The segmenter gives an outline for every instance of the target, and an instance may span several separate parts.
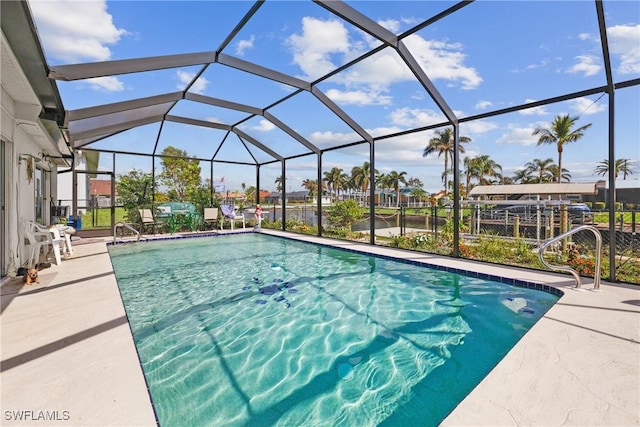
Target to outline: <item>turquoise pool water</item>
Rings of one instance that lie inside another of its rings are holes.
[[[545,292],[307,243],[257,234],[247,234],[109,246],[109,251],[160,426],[374,426],[436,426],[473,388],[559,298]]]

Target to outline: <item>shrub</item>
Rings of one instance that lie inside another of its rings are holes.
[[[605,209],[605,205],[606,206],[604,202],[595,202],[594,204],[594,208],[597,210],[601,211]]]
[[[332,227],[342,229],[348,230],[354,222],[362,218],[364,213],[362,211],[354,200],[347,200],[345,201],[341,201],[334,204],[328,209],[328,213],[327,220]]]
[[[392,236],[390,241],[389,246],[396,248],[406,249],[410,249],[414,248],[414,246],[412,240],[407,236]]]

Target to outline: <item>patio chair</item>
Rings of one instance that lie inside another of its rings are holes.
[[[242,221],[243,230],[246,227],[244,214],[237,214],[234,205],[221,205],[220,209],[223,215],[223,219],[229,221],[231,225],[231,230],[235,229],[234,228],[234,223],[237,221]],[[220,228],[223,229],[224,220]]]
[[[204,208],[204,215],[203,222],[206,224],[210,224],[215,228],[221,227],[221,223],[219,219],[219,209],[217,208]]]
[[[44,253],[47,258],[50,251],[49,246],[54,254],[56,265],[61,265],[61,259],[60,244],[64,243],[64,239],[61,237],[58,229],[54,227],[48,228],[33,221],[27,221],[23,227],[25,236],[29,242],[30,251],[29,262],[28,264],[29,268],[35,268],[39,261],[40,257],[40,253],[44,250]]]
[[[65,243],[64,247],[64,251],[67,256],[71,256],[73,254],[73,250],[71,240],[71,234],[75,234],[76,230],[72,227],[62,224],[58,224],[54,227],[60,232],[60,237],[64,239]]]
[[[145,227],[151,227],[154,235],[155,233],[156,227],[158,223],[156,222],[155,218],[151,209],[138,209],[141,223],[141,233],[143,232]]]

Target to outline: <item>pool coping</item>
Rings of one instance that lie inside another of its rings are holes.
[[[571,276],[452,258],[391,248],[263,229],[261,233],[321,244],[450,269],[471,271],[481,275],[538,284],[563,293],[559,300],[488,375],[442,422],[442,426],[549,425],[640,425],[640,287],[603,282],[599,293],[590,290],[591,280],[584,284],[585,291],[575,290]],[[0,376],[2,396],[2,425],[43,425],[42,420],[20,421],[6,418],[6,411],[60,411],[54,414],[64,418],[66,410],[71,419],[55,421],[55,425],[156,425],[156,420],[128,324],[121,320],[124,312],[105,242],[74,246],[74,256],[42,272],[43,284],[17,287],[15,293],[6,293],[3,280],[3,310],[0,322],[2,329],[2,372]],[[235,232],[254,232],[240,229]]]

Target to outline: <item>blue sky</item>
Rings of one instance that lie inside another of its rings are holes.
[[[405,43],[456,116],[463,117],[606,85],[594,1],[478,1],[406,38]],[[216,50],[253,3],[242,1],[135,1],[29,1],[50,66]],[[379,45],[378,41],[310,1],[268,1],[222,52],[310,82]],[[462,124],[460,133],[471,138],[463,156],[490,155],[508,176],[534,158],[558,160],[555,146],[536,146],[535,127],[547,127],[558,114],[580,115],[579,125],[592,124],[581,141],[565,146],[562,165],[570,171],[573,181],[584,182],[602,179],[592,174],[596,163],[607,158],[608,96],[596,95]],[[374,137],[445,121],[443,114],[392,49],[385,50],[319,84],[319,88]],[[58,82],[65,108],[71,110],[182,90],[202,67],[198,66],[72,82]],[[293,90],[288,86],[258,78],[219,64],[212,64],[190,91],[264,109]],[[640,78],[640,1],[604,1],[614,82]],[[322,149],[361,139],[355,132],[323,107],[311,94],[305,93],[268,111]],[[442,189],[443,158],[421,156],[433,130],[376,142],[376,168],[381,172],[397,171],[421,179],[427,192]],[[397,35],[456,3],[443,1],[350,1],[346,3]],[[635,162],[635,173],[628,178],[637,183],[640,176],[640,87],[636,86],[616,92],[616,158],[628,158]],[[224,132],[171,123],[165,125],[159,146],[180,145],[191,155],[209,159],[219,147]],[[302,153],[306,150],[261,116],[241,124],[242,130],[286,157]],[[152,151],[159,125],[146,125],[94,144],[96,148]],[[182,100],[170,114],[232,124],[246,115]],[[364,144],[347,149],[328,152],[323,157],[323,170],[336,166],[348,172],[368,160],[368,146]],[[287,162],[287,190],[300,190],[302,179],[316,179],[316,156],[307,156]],[[215,165],[214,181],[224,176],[228,189],[239,189],[242,183],[254,185],[254,168],[245,166]],[[226,160],[245,161],[252,158],[235,137],[219,148]],[[124,156],[115,160],[118,174],[130,168],[151,169],[150,160]],[[279,163],[261,167],[261,187],[271,191],[280,172]],[[261,163],[271,157],[255,149],[251,152]],[[110,160],[104,158],[102,166],[111,167]]]

